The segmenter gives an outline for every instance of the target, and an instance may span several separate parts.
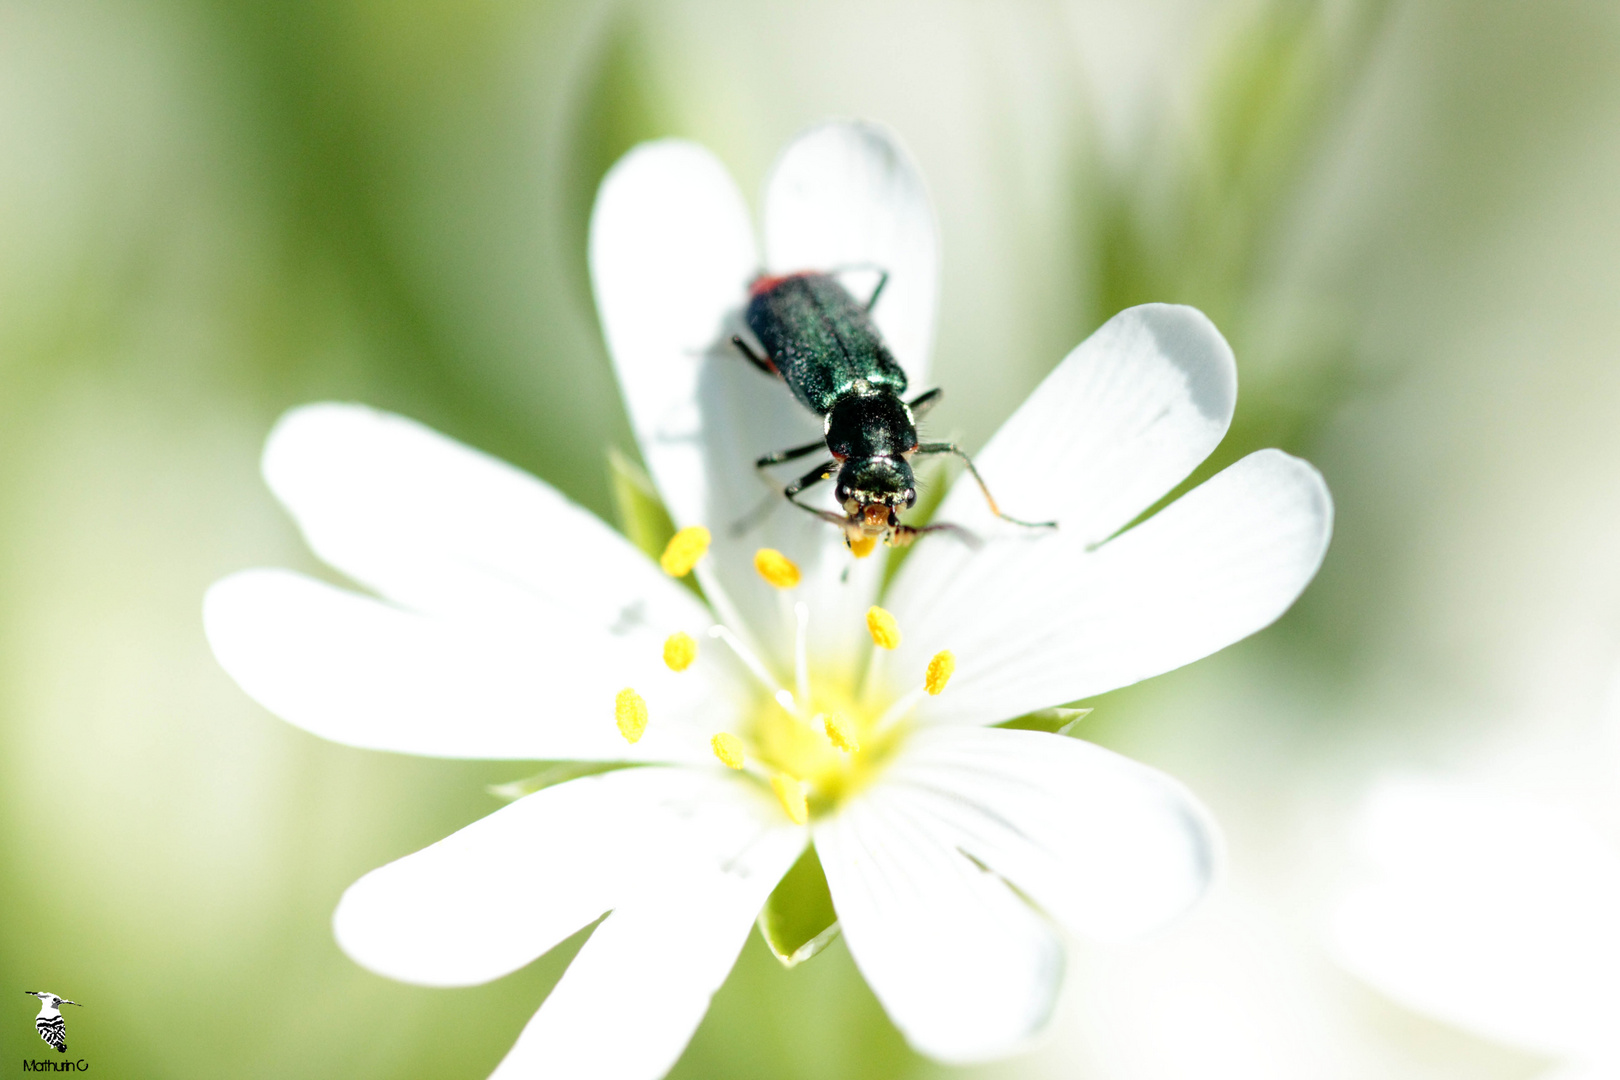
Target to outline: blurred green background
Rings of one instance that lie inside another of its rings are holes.
[[[43,1053],[22,989],[56,990],[87,1005],[69,1016],[70,1048],[104,1077],[485,1077],[579,944],[480,989],[428,990],[391,983],[354,967],[331,942],[330,911],[353,878],[497,808],[483,786],[525,774],[522,763],[445,763],[350,750],[310,738],[253,706],[214,664],[201,636],[200,597],[213,579],[251,564],[317,568],[257,476],[258,449],[274,417],[296,402],[341,397],[401,411],[528,468],[602,515],[612,515],[604,451],[632,446],[592,308],[583,256],[587,213],[603,170],[639,139],[676,133],[706,142],[753,194],[777,149],[801,127],[831,115],[871,116],[897,128],[920,162],[942,219],[944,262],[935,428],[979,445],[1065,351],[1123,305],[1154,299],[1202,306],[1234,343],[1241,370],[1237,422],[1211,467],[1268,444],[1306,455],[1325,471],[1338,503],[1337,539],[1317,583],[1277,627],[1196,667],[1096,701],[1090,736],[1177,774],[1208,800],[1228,831],[1232,869],[1218,896],[1178,929],[1138,948],[1078,951],[1056,1034],[1042,1050],[971,1075],[1062,1077],[1530,1077],[1546,1064],[1400,1011],[1333,969],[1321,944],[1325,913],[1354,870],[1343,827],[1366,785],[1390,769],[1476,770],[1530,760],[1540,789],[1620,780],[1620,758],[1599,734],[1620,640],[1620,8],[1607,0],[1299,0],[583,3],[564,0],[0,1],[0,911],[0,967],[13,998],[0,1032],[0,1070]],[[683,1077],[906,1077],[948,1073],[909,1054],[838,947],[788,973],[754,940],[676,1073]]]

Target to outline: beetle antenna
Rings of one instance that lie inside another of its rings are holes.
[[[1058,528],[1057,521],[1031,522],[1016,518],[1002,512],[969,455],[954,443],[941,442],[939,443],[924,443],[918,446],[915,452],[922,455],[949,454],[960,458],[978,485],[992,513],[999,518],[1012,524],[1028,528]]]
[[[976,534],[962,526],[952,523],[942,522],[920,527],[902,525],[895,528],[892,533],[891,546],[898,547],[908,547],[921,535],[939,532],[947,532],[952,534],[971,550],[978,550],[983,547],[984,541]]]

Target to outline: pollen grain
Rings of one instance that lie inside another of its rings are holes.
[[[744,749],[741,740],[736,736],[727,732],[720,732],[711,738],[711,747],[716,757],[727,767],[734,770],[741,770],[744,766]]]
[[[695,661],[697,653],[697,644],[691,636],[683,631],[677,631],[667,638],[663,647],[663,660],[668,668],[676,672],[684,671]]]
[[[852,724],[845,715],[836,711],[823,717],[823,724],[826,735],[835,747],[846,753],[855,753],[859,751],[860,745]]]
[[[762,548],[757,550],[754,556],[754,565],[756,570],[765,581],[777,589],[792,589],[800,583],[801,573],[798,566],[779,551],[771,548]]]
[[[668,576],[679,578],[688,574],[707,551],[712,538],[709,530],[702,526],[693,525],[680,529],[670,538],[659,561],[661,567]]]
[[[615,706],[615,718],[618,729],[627,742],[633,744],[639,741],[644,733],[648,722],[648,709],[645,701],[634,689],[626,687],[616,695]]]
[[[900,630],[894,616],[884,608],[875,605],[870,607],[866,615],[866,624],[874,643],[879,647],[889,651],[897,648],[901,640]]]
[[[857,538],[851,538],[847,540],[847,545],[853,556],[858,559],[863,559],[872,554],[877,544],[877,537],[864,534]]]

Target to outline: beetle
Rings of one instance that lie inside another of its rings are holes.
[[[889,279],[885,270],[863,305],[830,272],[804,271],[777,276],[761,275],[751,283],[744,320],[764,351],[758,352],[738,334],[730,340],[758,369],[783,380],[800,403],[823,418],[824,440],[767,454],[754,463],[759,470],[824,451],[832,456],[785,487],[782,494],[796,506],[841,528],[849,548],[860,558],[870,553],[879,539],[892,546],[907,546],[923,533],[960,528],[950,524],[935,524],[920,528],[900,523],[899,513],[916,505],[917,491],[911,460],[914,456],[948,454],[961,459],[978,484],[992,512],[1005,521],[1031,528],[1056,528],[1056,522],[1025,522],[1002,513],[970,457],[953,442],[921,442],[916,420],[941,399],[942,389],[930,389],[906,402],[907,376],[882,339],[870,314]],[[835,500],[844,515],[805,505],[797,497],[808,488],[836,474]]]

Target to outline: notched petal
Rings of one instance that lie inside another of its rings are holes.
[[[537,772],[522,778],[502,783],[485,785],[485,790],[491,795],[504,800],[512,801],[556,785],[580,778],[631,767],[635,762],[565,761],[546,762]]]
[[[1014,730],[1031,730],[1079,738],[1080,722],[1092,713],[1095,709],[1056,706],[1033,711],[993,726],[1000,728]]]
[[[791,968],[815,956],[838,936],[839,928],[826,878],[814,846],[809,846],[767,899],[757,922],[763,938],[782,966]]]

